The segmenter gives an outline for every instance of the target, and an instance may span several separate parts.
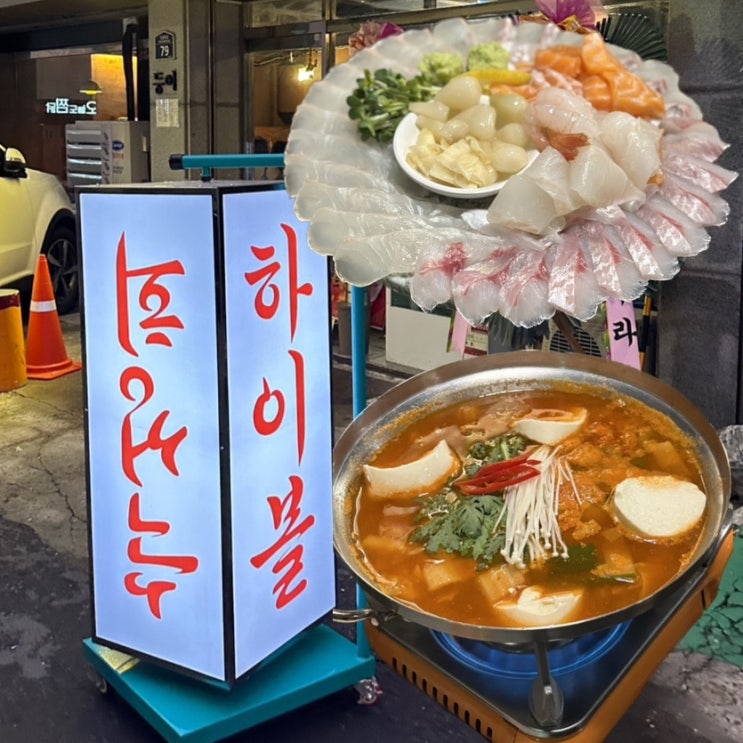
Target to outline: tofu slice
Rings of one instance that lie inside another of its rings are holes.
[[[667,475],[652,475],[628,478],[619,483],[615,489],[613,503],[615,513],[619,522],[643,536],[650,538],[667,538],[682,535],[694,527],[702,517],[706,506],[706,495],[695,484]]]
[[[446,483],[448,478],[459,472],[461,464],[458,456],[449,446],[444,439],[432,449],[417,460],[394,467],[382,468],[364,464],[363,470],[368,484],[368,495],[375,498],[388,499],[404,499],[430,492]]]
[[[502,602],[495,608],[513,622],[523,627],[546,626],[567,622],[576,609],[583,595],[583,591],[579,589],[567,591],[550,592],[540,586],[531,586],[523,590],[516,601]]]

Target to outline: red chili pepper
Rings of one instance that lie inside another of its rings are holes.
[[[539,475],[539,470],[534,466],[541,464],[540,460],[530,459],[528,452],[517,457],[499,462],[492,463],[483,467],[472,477],[456,483],[465,494],[485,494],[499,491],[511,486],[530,479]]]
[[[539,471],[531,467],[525,467],[519,471],[507,473],[503,477],[484,479],[478,479],[476,482],[468,481],[461,482],[457,484],[465,494],[472,495],[493,493],[533,478],[539,475]]]
[[[511,459],[493,463],[483,466],[472,479],[510,471],[524,465],[530,465],[532,466],[541,464],[541,461],[536,459],[528,459],[528,453]]]

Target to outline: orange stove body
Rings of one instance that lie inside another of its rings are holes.
[[[568,741],[576,743],[594,743],[606,737],[637,698],[641,690],[665,658],[678,644],[711,604],[717,594],[724,569],[733,551],[734,535],[732,530],[723,541],[699,589],[674,613],[647,650],[635,662],[580,731],[568,736],[549,738],[554,741]],[[459,684],[456,678],[442,672],[380,630],[366,623],[366,631],[370,645],[379,658],[441,705],[473,728],[486,739],[498,743],[524,743],[532,741],[543,741],[544,737],[536,738],[520,730],[502,717],[492,708]]]

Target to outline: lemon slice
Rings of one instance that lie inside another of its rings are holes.
[[[528,587],[523,590],[515,602],[502,602],[497,605],[497,610],[503,613],[511,620],[525,626],[542,626],[561,623],[567,620],[577,605],[582,596],[582,591],[566,591],[545,593],[539,587]]]
[[[368,485],[368,494],[373,497],[387,498],[394,497],[409,497],[430,491],[445,483],[448,478],[458,473],[460,466],[460,459],[444,440],[431,450],[418,459],[398,466],[385,468],[364,464],[363,469]]]
[[[585,408],[576,407],[568,409],[535,409],[525,416],[514,423],[513,428],[516,432],[536,442],[549,445],[553,445],[559,442],[579,429],[586,419],[587,413]]]
[[[518,70],[490,68],[469,70],[462,74],[472,76],[480,81],[483,85],[502,84],[514,86],[519,86],[528,84],[531,79],[531,73]]]

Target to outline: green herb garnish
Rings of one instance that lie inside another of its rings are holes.
[[[440,88],[427,82],[421,75],[408,80],[402,75],[391,70],[383,68],[372,73],[368,70],[364,70],[364,78],[357,78],[357,87],[347,99],[350,118],[358,122],[357,127],[362,140],[375,139],[381,143],[391,142],[398,124],[409,111],[409,103],[414,102],[431,100]]]
[[[417,528],[411,536],[411,542],[424,543],[426,552],[433,554],[442,551],[461,555],[476,560],[478,569],[487,568],[495,561],[504,545],[505,523],[498,523],[503,507],[503,498],[491,495],[467,497],[459,497],[450,490],[427,500],[419,515],[418,520],[427,522]]]

